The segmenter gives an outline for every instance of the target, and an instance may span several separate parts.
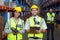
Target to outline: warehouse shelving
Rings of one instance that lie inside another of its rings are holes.
[[[0,4],[0,10],[12,11],[13,11],[13,8],[6,6],[1,6]]]
[[[41,5],[43,10],[46,10],[48,8],[53,8],[53,10],[55,6],[55,8],[54,12],[55,11],[60,11],[60,9],[56,6],[55,5],[57,4],[57,6],[59,2],[60,4],[60,0],[53,0],[55,1],[51,0],[49,1],[44,2],[42,5]],[[59,5],[59,7],[60,7],[60,6]]]

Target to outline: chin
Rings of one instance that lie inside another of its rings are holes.
[[[34,16],[36,16],[35,14]]]
[[[17,16],[16,18],[18,18]]]

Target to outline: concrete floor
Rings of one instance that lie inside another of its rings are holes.
[[[57,30],[59,29],[55,27],[54,35],[54,39],[56,40],[60,40],[60,30]],[[44,36],[43,40],[46,40],[47,38],[46,34],[48,33],[45,33]],[[51,33],[50,35],[50,40],[51,40]]]

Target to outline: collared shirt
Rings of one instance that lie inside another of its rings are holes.
[[[32,16],[33,19],[34,17],[37,21],[38,16]]]
[[[44,19],[42,18],[40,18],[44,20],[43,21],[41,20],[40,24],[41,22],[40,27],[41,25],[40,29],[42,30],[47,29],[47,26]],[[30,20],[27,19],[25,25],[25,30],[29,30],[30,24]],[[37,21],[38,16],[33,16],[31,17],[36,18]],[[28,21],[27,22],[27,20],[28,20]]]

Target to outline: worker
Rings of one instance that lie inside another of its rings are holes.
[[[9,21],[7,22],[4,30],[6,34],[7,32],[8,36],[7,34],[8,40],[23,40],[22,36],[23,38],[22,34],[23,36],[24,30],[24,21],[23,20],[19,18],[20,13],[21,15],[22,9],[20,6],[18,6],[14,8],[13,16],[14,14],[14,16],[7,20]]]
[[[43,38],[43,33],[46,32],[47,27],[45,21],[43,17],[42,19],[39,15],[38,17],[39,9],[40,8],[36,5],[32,5],[30,11],[32,14],[32,16],[28,18],[27,19],[25,25],[25,29],[27,33],[28,31],[28,38],[30,40],[42,40]],[[30,34],[32,33],[29,33],[30,31],[30,27],[36,27],[34,26],[39,27],[40,27],[39,30],[35,30],[35,32],[39,34],[35,34],[35,37],[34,37],[34,33]]]
[[[51,7],[49,10],[49,12],[47,12],[46,16],[47,28],[47,40],[49,40],[50,35],[49,37],[50,34],[50,30],[51,32],[51,40],[54,40],[54,28],[55,18],[55,14],[52,9]]]

